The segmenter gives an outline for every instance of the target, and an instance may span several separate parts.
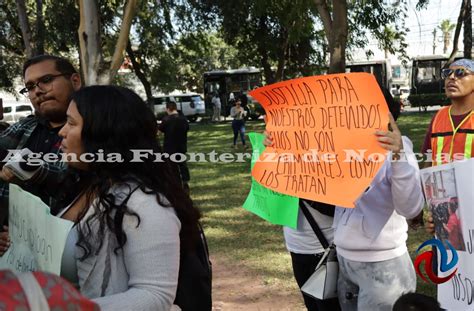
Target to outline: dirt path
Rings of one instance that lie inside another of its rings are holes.
[[[301,296],[298,292],[280,290],[276,286],[270,285],[266,285],[263,281],[263,277],[258,275],[234,264],[220,256],[212,256],[213,270],[213,311],[254,310],[290,310],[292,311],[305,310]]]

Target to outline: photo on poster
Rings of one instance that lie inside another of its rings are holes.
[[[465,245],[462,233],[461,221],[460,220],[458,194],[456,188],[456,182],[454,168],[443,170],[422,173],[423,188],[428,206],[432,214],[435,226],[435,233],[437,238],[443,241],[449,241],[452,246],[457,250],[461,251],[465,251]]]

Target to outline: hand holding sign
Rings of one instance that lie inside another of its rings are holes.
[[[10,246],[10,240],[8,232],[8,228],[7,226],[3,226],[3,232],[0,232],[0,256],[4,256],[2,255],[7,251]]]
[[[385,149],[393,152],[394,158],[399,158],[399,154],[403,147],[402,138],[401,133],[391,113],[387,114],[389,115],[390,126],[392,130],[384,131],[379,130],[374,133],[377,135],[377,139],[380,145]]]
[[[264,138],[263,145],[266,147],[270,146],[270,148],[273,144],[273,140],[270,132],[264,131]]]
[[[267,147],[252,171],[254,179],[264,186],[277,192],[311,200],[353,208],[354,202],[369,185],[381,166],[387,152],[378,142],[373,130],[379,130],[382,144],[387,147],[397,149],[399,131],[394,122],[393,131],[387,131],[388,117],[388,108],[383,95],[373,75],[362,73],[352,73],[309,77],[286,81],[256,89],[250,93],[266,109],[267,133],[268,139],[266,143],[272,143],[271,147]]]
[[[0,269],[10,269],[20,272],[41,270],[51,272],[59,275],[61,268],[61,261],[62,255],[68,234],[74,223],[51,215],[48,206],[38,198],[22,189],[16,185],[10,184],[9,211],[9,231],[5,237],[9,236],[7,244],[3,243],[4,249],[8,249],[3,256],[0,257]]]
[[[426,220],[425,227],[426,232],[429,234],[434,235],[435,233],[435,226],[433,217],[431,212],[428,212],[428,216]]]

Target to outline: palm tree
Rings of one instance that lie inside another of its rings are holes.
[[[382,38],[379,39],[378,46],[379,48],[384,51],[385,57],[385,59],[388,59],[390,54],[392,54],[396,51],[395,49],[395,45],[399,42],[401,38],[400,33],[399,33],[391,26],[384,26],[382,32]]]
[[[446,54],[450,43],[452,31],[453,31],[456,25],[452,23],[451,22],[449,19],[444,19],[446,20],[441,21],[440,26],[437,27],[442,31],[442,32],[444,44],[443,51],[444,54]]]

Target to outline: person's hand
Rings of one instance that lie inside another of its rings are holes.
[[[265,147],[272,146],[273,144],[273,140],[271,135],[272,134],[266,131],[263,132],[263,133],[265,137],[264,142],[263,140],[263,144]]]
[[[425,224],[425,229],[427,233],[434,235],[435,231],[435,227],[433,217],[431,212],[429,212]]]
[[[4,232],[0,232],[0,256],[3,256],[5,252],[9,249],[10,245],[10,240],[8,232],[8,228],[7,226],[3,226],[3,228]]]
[[[265,147],[272,146],[273,144],[273,140],[270,132],[269,132],[265,130],[263,133],[265,137],[263,143]],[[267,123],[267,120],[266,115],[263,115],[263,119],[265,124]]]
[[[423,216],[424,214],[423,209],[418,215],[411,219],[407,219],[407,222],[410,228],[414,230],[416,230],[421,227],[424,227],[424,221]]]
[[[403,147],[401,133],[392,115],[389,112],[389,118],[391,130],[386,131],[376,130],[375,134],[380,145],[380,146],[389,151],[393,151],[394,158],[399,159],[399,154]]]
[[[6,182],[13,182],[16,178],[16,177],[13,173],[9,168],[4,166],[0,172],[0,178]]]

